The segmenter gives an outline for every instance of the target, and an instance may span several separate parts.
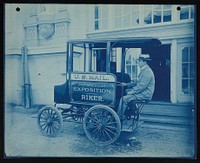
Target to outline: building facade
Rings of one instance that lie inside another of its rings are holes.
[[[173,103],[194,102],[195,80],[195,17],[195,5],[94,5],[90,11],[90,16],[89,20],[92,20],[89,26],[90,32],[87,33],[87,37],[92,38],[117,37],[123,36],[142,37],[155,37],[160,39],[163,45],[162,48],[156,49],[151,48],[147,49],[141,49],[139,50],[145,53],[149,53],[154,60],[149,64],[154,71],[156,78],[156,89],[154,95],[153,100],[169,101]],[[135,64],[134,59],[131,60],[131,56],[127,56],[127,70],[131,77],[135,78],[138,71],[134,69]],[[132,64],[132,68],[130,68],[130,64]]]
[[[6,4],[5,7],[5,99],[7,103],[22,104],[25,85],[29,84],[31,88],[30,96],[32,105],[43,104],[53,104],[53,86],[64,83],[66,79],[66,41],[70,39],[83,38],[99,38],[127,36],[138,37],[154,37],[160,39],[163,45],[160,49],[151,48],[145,49],[131,49],[126,58],[126,71],[134,81],[137,77],[139,70],[135,63],[135,58],[133,54],[137,54],[141,52],[150,54],[153,59],[152,63],[149,63],[155,74],[157,82],[153,100],[158,101],[168,101],[174,103],[194,102],[195,87],[195,5],[99,5],[46,4]],[[80,69],[83,67],[82,62],[82,54],[75,56],[76,69]],[[23,61],[23,55],[25,55],[27,64],[26,68],[27,84],[24,80]],[[26,54],[23,53],[23,46],[26,50]],[[113,55],[113,60],[117,57]],[[17,7],[21,10],[17,11]]]

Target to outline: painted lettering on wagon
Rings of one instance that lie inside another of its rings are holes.
[[[115,94],[115,85],[112,83],[107,83],[103,84],[99,83],[86,82],[74,81],[71,86],[72,92],[72,97],[73,101],[90,102],[101,102],[106,104],[110,104],[113,103]]]
[[[111,75],[103,74],[77,74],[73,73],[75,74],[71,74],[71,80],[75,80],[88,81],[93,81],[108,82],[115,82],[115,78]]]

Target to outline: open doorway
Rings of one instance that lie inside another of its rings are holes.
[[[152,59],[153,60],[148,63],[149,65],[152,69],[155,75],[155,79],[156,81],[154,94],[152,100],[157,101],[170,101],[170,44],[167,44],[160,47],[147,47],[142,49],[142,53],[148,53],[151,57]]]

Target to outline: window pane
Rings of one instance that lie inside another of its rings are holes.
[[[196,77],[195,76],[194,63],[191,63],[190,66],[190,77],[192,78]]]
[[[189,75],[188,72],[189,74],[188,69],[188,64],[182,64],[182,77],[184,78],[188,78],[189,76]]]
[[[147,24],[151,24],[152,22],[152,14],[151,10],[145,10],[144,13],[144,23]]]
[[[154,19],[153,23],[160,23],[161,21],[161,15],[162,5],[155,5],[153,6],[154,10],[153,15]]]
[[[95,19],[98,19],[99,17],[98,10],[98,6],[95,6]]]
[[[188,47],[185,47],[182,51],[182,62],[188,62]]]
[[[189,94],[188,80],[182,80],[182,92],[185,94]]]
[[[154,11],[154,22],[152,23],[160,23],[161,21],[161,11]]]
[[[126,64],[131,64],[131,56],[132,55],[128,54],[126,56]]]
[[[194,62],[194,48],[192,47],[190,47],[190,62]]]
[[[191,18],[194,18],[194,7],[191,7]]]
[[[181,8],[180,13],[180,20],[185,19],[189,19],[189,8],[188,7],[186,8]]]
[[[194,94],[194,80],[192,78],[190,81],[190,93],[193,94]]]
[[[166,22],[171,21],[171,10],[167,11],[164,11],[163,14],[163,22]]]
[[[131,74],[131,66],[127,65],[129,66],[126,66],[127,70],[127,72],[130,76]]]
[[[99,28],[99,22],[97,21],[95,21],[95,30],[98,30]]]

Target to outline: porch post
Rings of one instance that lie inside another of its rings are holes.
[[[23,71],[22,69],[23,73],[23,93],[22,97],[23,101],[23,106],[26,108],[30,108],[31,104],[31,89],[30,78],[28,64],[27,51],[27,47],[25,46],[23,47],[22,48],[22,63]]]
[[[173,39],[175,40],[172,40],[171,51],[171,55],[170,59],[171,57],[170,61],[171,59],[170,72],[171,70],[170,75],[171,73],[170,80],[171,78],[170,85],[170,100],[172,103],[176,103],[177,101],[177,62],[178,64],[177,59],[177,40]]]
[[[106,72],[109,73],[110,73],[110,56],[111,48],[110,50],[111,46],[111,42],[109,42],[111,41],[107,42],[107,46],[106,55]]]

